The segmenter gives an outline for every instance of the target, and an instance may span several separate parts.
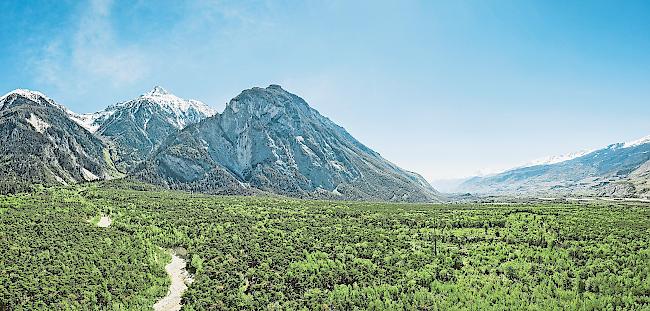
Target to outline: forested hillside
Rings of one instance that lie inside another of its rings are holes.
[[[63,309],[67,306],[77,309],[142,309],[164,296],[168,282],[163,267],[168,258],[161,250],[179,246],[187,250],[187,260],[194,279],[183,299],[183,310],[343,310],[530,309],[639,310],[650,306],[650,207],[628,203],[614,203],[526,205],[428,205],[316,201],[255,197],[219,197],[164,191],[121,190],[126,185],[115,182],[108,185],[93,184],[68,188],[43,189],[32,194],[0,197],[0,281],[0,309]],[[90,221],[102,214],[110,216],[114,222],[107,228],[99,228]],[[133,190],[146,186],[128,185]]]

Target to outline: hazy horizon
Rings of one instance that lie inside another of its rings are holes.
[[[0,84],[2,94],[19,87],[41,91],[76,112],[93,112],[119,101],[131,99],[158,85],[181,97],[200,100],[221,111],[227,101],[249,87],[279,84],[346,129],[361,142],[382,154],[385,158],[432,181],[493,173],[544,157],[599,148],[649,135],[650,91],[650,4],[642,1],[573,3],[551,2],[454,2],[402,1],[397,3],[368,1],[315,3],[254,1],[250,2],[139,2],[111,1],[65,2],[36,1],[0,3],[0,9],[17,18],[1,25],[0,43],[6,48],[0,59],[5,75]]]

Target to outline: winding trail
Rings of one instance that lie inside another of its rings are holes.
[[[155,303],[153,307],[155,311],[177,311],[182,308],[181,299],[183,292],[187,289],[187,285],[192,283],[192,279],[186,269],[186,261],[172,252],[172,262],[166,265],[165,269],[171,280],[171,284],[167,295]]]

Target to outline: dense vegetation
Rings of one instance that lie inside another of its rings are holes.
[[[215,197],[178,192],[128,190],[121,186],[86,185],[65,189],[43,189],[32,194],[0,197],[0,308],[61,309],[65,306],[88,309],[141,309],[165,294],[168,282],[163,267],[168,258],[161,249],[181,246],[188,250],[187,261],[196,278],[183,298],[184,310],[226,309],[393,310],[480,309],[650,309],[650,207],[620,203],[581,205],[424,205],[306,201],[278,198],[242,197]],[[99,229],[88,221],[101,214],[111,215],[113,226]]]

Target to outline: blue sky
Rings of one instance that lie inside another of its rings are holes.
[[[429,179],[461,177],[503,169],[542,157],[593,148],[650,135],[650,1],[171,1],[38,1],[0,1],[1,93],[17,88],[38,89],[76,112],[89,112],[136,96],[159,84],[181,97],[199,99],[220,110],[243,89],[276,83],[306,99],[314,108],[346,128],[354,136],[390,160]]]

